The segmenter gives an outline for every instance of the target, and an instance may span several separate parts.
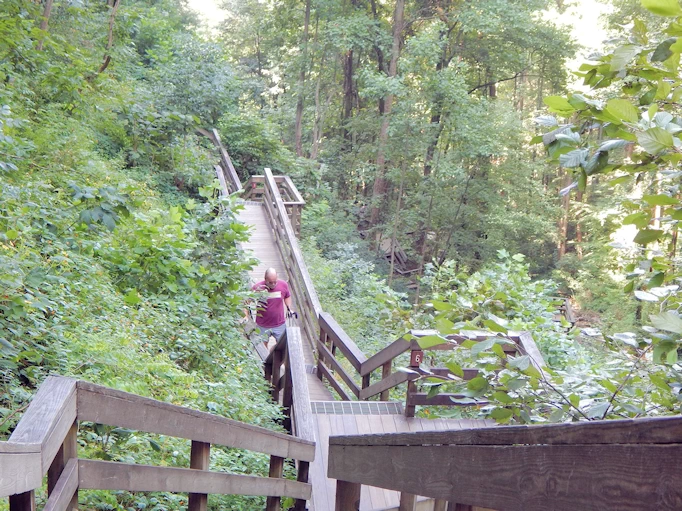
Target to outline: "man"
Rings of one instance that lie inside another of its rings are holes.
[[[284,334],[286,329],[286,318],[284,307],[291,312],[292,300],[288,284],[283,280],[279,280],[275,268],[268,268],[265,273],[264,280],[252,286],[252,291],[261,292],[262,296],[258,300],[258,305],[256,319],[256,324],[259,326],[264,337],[263,343],[267,347],[269,335],[272,335],[277,343]]]

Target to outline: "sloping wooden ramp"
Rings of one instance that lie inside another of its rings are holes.
[[[258,260],[258,263],[249,274],[253,283],[263,280],[266,269],[271,267],[277,270],[279,278],[290,280],[282,261],[275,237],[270,225],[263,202],[243,201],[244,208],[239,214],[239,220],[246,225],[252,226],[250,240],[241,244],[244,250]],[[310,395],[312,400],[333,400],[333,396],[321,381],[312,373],[316,363],[311,347],[313,343],[308,339],[303,339],[304,362],[308,369],[307,376]],[[254,346],[263,360],[268,356],[259,342]],[[299,311],[298,305],[294,301],[294,309]]]

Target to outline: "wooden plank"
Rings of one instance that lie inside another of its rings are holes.
[[[243,190],[240,180],[229,155],[223,146],[217,130],[213,128],[212,132],[214,137],[214,142],[218,147],[223,165],[227,170],[228,177],[231,182],[231,192],[239,192]]]
[[[337,487],[335,503],[335,511],[359,511],[360,501],[361,485],[359,484],[349,483],[345,481],[337,481]]]
[[[519,336],[519,343],[523,353],[529,356],[533,365],[541,371],[546,365],[544,360],[534,340],[529,332],[521,332]]]
[[[402,492],[400,494],[400,500],[399,511],[415,511],[416,501],[416,495]]]
[[[9,500],[9,511],[36,511],[35,492],[30,490],[29,492],[19,493],[21,494],[10,495]]]
[[[135,465],[113,462],[79,459],[79,480],[81,489],[89,489],[135,491],[187,492],[213,494],[225,494],[263,496],[277,496],[309,499],[311,494],[311,485],[289,480],[240,475],[183,468],[161,467],[142,465]]]
[[[287,347],[292,381],[293,409],[293,416],[292,418],[295,434],[297,438],[314,446],[315,438],[314,429],[315,431],[310,403],[310,399],[307,374],[305,368],[304,357],[300,329],[297,327],[287,327]],[[313,446],[312,456],[305,459],[299,458],[304,461],[313,461],[315,452]]]
[[[324,361],[328,363],[348,386],[348,387],[358,399],[360,395],[360,389],[356,383],[354,382],[352,378],[338,362],[333,354],[329,351],[325,345],[318,340],[317,342],[318,352],[320,355],[320,361],[324,356]]]
[[[346,481],[379,486],[465,504],[512,511],[546,511],[550,502],[552,511],[639,511],[650,508],[659,511],[679,510],[682,499],[682,477],[679,472],[682,461],[682,445],[586,445],[491,446],[378,446],[370,447],[330,445],[329,476]]]
[[[423,445],[427,444],[450,445],[518,445],[551,444],[555,445],[578,444],[668,444],[678,442],[682,435],[682,416],[669,417],[583,422],[577,423],[522,426],[505,426],[485,427],[481,429],[466,429],[459,431],[435,432],[426,432],[414,435],[335,437],[332,442],[336,445]]]
[[[72,458],[67,462],[46,503],[42,511],[69,511],[77,507],[78,501],[77,501],[79,477],[78,470],[78,459]]]
[[[269,478],[281,478],[283,473],[284,462],[284,458],[279,457],[275,456],[271,456],[270,460],[269,473]],[[266,502],[266,511],[278,511],[281,506],[281,498],[278,496],[268,496]]]
[[[344,401],[349,401],[352,399],[350,397],[339,383],[334,377],[331,371],[321,360],[318,364],[318,370],[321,375],[326,378],[328,382],[331,386]]]
[[[392,369],[392,360],[382,365],[382,381],[390,376]],[[380,396],[381,401],[390,401],[390,390],[386,390],[381,393]]]
[[[384,509],[390,506],[390,496],[388,496],[384,490],[374,485],[369,485],[369,492],[371,499],[372,505],[374,509]],[[367,418],[370,432],[379,434],[390,433],[384,430],[384,425],[381,416],[377,415],[368,415]],[[331,459],[328,453],[328,466]],[[336,437],[330,437],[330,446],[332,439]]]
[[[304,483],[310,483],[310,463],[308,462],[299,461],[297,469],[297,481]],[[296,499],[294,506],[294,511],[305,511],[307,501],[304,499]]]
[[[174,405],[85,382],[78,382],[78,419],[143,431],[250,450],[283,457],[311,461],[314,456],[314,442],[275,432],[222,417]]]
[[[402,338],[395,341],[365,361],[359,370],[360,374],[364,376],[381,367],[386,363],[391,361],[403,353],[409,350],[411,346],[411,343]]]
[[[326,477],[327,467],[327,460],[330,431],[329,416],[325,414],[315,414],[316,436],[317,445],[315,461],[312,463],[311,472],[313,488],[313,500],[315,510],[325,510],[332,509],[334,502],[334,497],[336,490],[335,481]]]
[[[410,374],[402,372],[396,372],[391,374],[388,378],[382,380],[365,388],[360,390],[360,399],[365,400],[384,391],[392,388],[409,380],[418,378],[420,376],[416,374]]]
[[[58,452],[51,464],[47,474],[47,494],[51,497],[53,492],[57,490],[57,486],[62,479],[68,463],[72,461],[75,462],[77,458],[77,453],[78,445],[77,440],[78,424],[75,420],[70,429],[66,435]],[[77,474],[75,474],[76,479],[74,484],[76,485],[71,494],[71,501],[67,501],[64,505],[66,509],[78,509],[78,503],[77,480]]]
[[[203,442],[192,441],[191,445],[190,462],[190,468],[196,470],[201,470],[205,471],[209,470],[210,454],[210,444]],[[188,511],[207,511],[208,496],[207,494],[197,493],[189,493],[188,507]]]
[[[383,490],[374,487],[363,485],[361,492],[361,503],[363,508],[376,509],[380,509],[379,501],[383,502],[384,499],[376,496],[377,492],[382,492]],[[370,424],[369,416],[365,415],[354,415],[353,417],[356,422],[356,428],[357,434],[367,434],[376,433],[377,431],[373,431]]]
[[[10,442],[27,443],[41,443],[42,473],[46,473],[61,446],[63,441],[76,419],[76,380],[55,376],[50,376],[43,382],[10,438]]]
[[[359,372],[362,365],[367,359],[363,352],[357,346],[330,314],[322,312],[319,317],[320,326],[332,340],[335,345],[344,355],[355,369]]]
[[[461,399],[467,397],[461,394],[445,393],[441,393],[429,398],[427,393],[412,393],[407,396],[406,402],[408,406],[413,406],[417,405],[424,406],[472,406],[472,404],[454,402],[452,399]],[[477,401],[473,406],[487,405],[488,401]]]
[[[38,488],[42,485],[43,472],[42,469],[42,457],[40,452],[26,453],[18,453],[4,453],[0,454],[0,497],[5,497],[15,494],[22,494]]]

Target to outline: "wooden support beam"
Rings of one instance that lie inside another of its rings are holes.
[[[343,388],[335,378],[330,370],[324,363],[320,362],[318,364],[318,373],[321,373],[327,380],[331,387],[335,390],[342,400],[346,401],[350,401],[351,399],[347,392]]]
[[[361,484],[348,482],[339,480],[336,483],[335,511],[359,511],[361,490]]]
[[[309,483],[309,462],[299,462],[298,467],[297,481],[304,483]],[[296,499],[294,507],[294,511],[306,511],[306,500],[302,499]]]
[[[391,375],[392,365],[392,361],[387,361],[382,367],[382,380],[387,379]],[[390,397],[390,389],[386,389],[385,391],[381,392],[380,397],[380,401],[388,401]]]
[[[284,458],[279,457],[275,456],[271,456],[270,460],[269,475],[270,478],[281,478],[283,473]],[[278,496],[268,496],[266,504],[266,511],[279,511],[280,509],[281,498]]]
[[[9,511],[36,511],[35,492],[32,490],[30,491],[14,495],[10,495],[9,500]]]
[[[415,511],[416,507],[416,495],[403,492],[401,492],[400,497],[399,511]]]
[[[79,482],[78,467],[78,460],[75,458],[70,458],[66,464],[47,501],[43,511],[70,511],[78,509],[78,486]]]
[[[448,511],[448,503],[446,500],[440,499],[436,499],[434,503],[434,506],[433,511]]]
[[[190,469],[207,471],[209,470],[210,456],[210,444],[208,443],[196,441],[192,441],[191,448]],[[188,511],[207,511],[208,494],[203,493],[189,493]]]

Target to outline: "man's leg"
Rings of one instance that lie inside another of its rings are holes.
[[[271,333],[275,339],[276,343],[277,342],[282,338],[286,331],[286,323],[270,329]]]

